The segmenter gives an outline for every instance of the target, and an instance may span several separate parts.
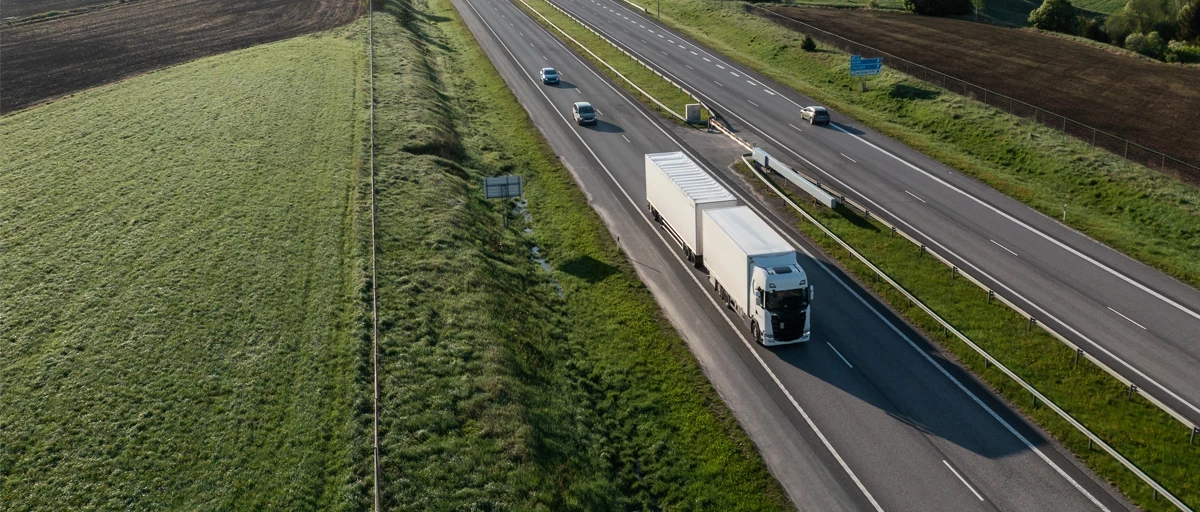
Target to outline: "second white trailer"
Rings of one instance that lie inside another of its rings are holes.
[[[655,220],[663,224],[676,240],[683,245],[688,259],[698,267],[703,265],[703,242],[702,219],[703,212],[710,209],[734,207],[739,204],[737,198],[682,152],[645,154],[645,171],[646,193],[648,205]]]

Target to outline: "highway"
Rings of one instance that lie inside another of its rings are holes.
[[[819,180],[843,192],[916,237],[1080,347],[1192,421],[1200,425],[1200,300],[1200,291],[1125,256],[991,188],[835,112],[830,126],[811,126],[800,120],[800,109],[814,101],[749,70],[668,29],[619,0],[550,0],[689,90],[717,110],[743,136],[759,144],[780,160],[806,169]]]
[[[960,511],[981,510],[1126,510],[1115,491],[1082,469],[1034,429],[828,262],[813,256],[817,251],[761,205],[739,180],[690,149],[670,127],[600,75],[508,0],[452,0],[468,26],[525,109],[565,164],[736,417],[798,508],[817,511],[884,510]],[[702,273],[685,262],[681,249],[650,221],[645,204],[643,154],[684,150],[802,250],[801,262],[816,289],[812,323],[814,342],[768,350],[750,342],[747,325],[718,304]],[[579,128],[570,120],[571,104],[588,100],[599,111],[599,125]],[[536,76],[544,65],[559,69],[563,82],[556,86],[543,86]],[[731,144],[724,166],[740,153]]]

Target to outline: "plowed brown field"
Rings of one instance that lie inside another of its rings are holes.
[[[366,5],[360,0],[141,0],[76,16],[0,29],[0,54],[4,57],[0,70],[0,113],[6,113],[55,97],[196,58],[339,26],[356,19]]]
[[[1130,140],[1195,165],[1200,165],[1200,68],[1165,64],[1115,53],[1030,30],[1014,29],[960,20],[864,10],[805,8],[770,8],[776,12],[840,36],[877,49]],[[1091,133],[1075,133],[1083,139]]]

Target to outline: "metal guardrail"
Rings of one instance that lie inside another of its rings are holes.
[[[927,67],[878,49],[838,35],[799,20],[747,3],[753,12],[767,16],[774,22],[794,30],[807,32],[829,44],[851,53],[865,56],[883,56],[888,67],[952,93],[958,94],[1012,114],[1032,120],[1089,144],[1095,148],[1101,148],[1132,163],[1136,163],[1192,184],[1200,185],[1200,167],[1091,126]]]
[[[937,322],[946,330],[979,354],[988,362],[1021,386],[1033,396],[1035,401],[1042,402],[1089,439],[1089,444],[1096,444],[1153,489],[1156,496],[1160,494],[1182,511],[1193,512],[1190,508],[1132,462],[1035,388],[1004,365],[998,360],[926,305],[860,253],[795,203],[781,190],[758,171],[759,167],[743,155],[742,160],[754,173],[761,180],[794,209],[876,274]],[[997,295],[981,283],[968,275],[957,271],[957,267],[904,232],[875,216],[876,221],[920,247],[923,252],[950,266],[955,274],[961,275],[987,291],[989,299],[994,297],[1024,316],[1032,319],[1017,306]],[[840,195],[844,204],[861,211],[867,219],[871,218],[869,211]],[[1111,374],[1110,370],[1091,357],[1084,356]],[[1053,331],[1042,326],[1044,330],[1070,345]],[[1085,354],[1081,349],[1076,349],[1077,356]]]
[[[1161,494],[1183,511],[1193,511],[1097,436],[985,351],[909,293],[865,258],[784,196],[780,190],[774,189],[780,196],[870,268],[875,271],[944,327],[1025,388],[1088,437],[1090,441],[1099,445],[1152,488],[1156,494]],[[1052,329],[1041,323],[1014,303],[997,294],[983,283],[968,274],[959,271],[957,266],[944,257],[929,249],[917,239],[878,217],[873,218],[916,245],[966,279],[987,292],[989,298],[996,298],[1019,314],[1029,319],[1030,327],[1035,324],[1085,358],[1128,387],[1131,393],[1140,391],[1134,384]],[[753,151],[754,145],[736,135],[721,121],[714,110],[688,90],[662,74],[577,18],[551,2],[547,3],[629,57],[690,96],[710,112],[709,127],[723,133],[749,151]],[[562,34],[606,66],[637,90],[677,118],[684,118],[654,98],[523,0],[519,0]],[[826,186],[802,172],[791,168],[798,175],[834,196],[842,203],[863,213],[864,217],[871,218],[869,210],[836,190]],[[1158,399],[1144,392],[1139,392],[1143,397],[1191,429],[1193,433],[1200,431],[1199,427]]]

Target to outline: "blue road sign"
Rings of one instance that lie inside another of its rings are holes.
[[[880,74],[883,58],[869,58],[865,59],[858,55],[852,55],[850,65],[850,76],[864,76],[875,75]]]

